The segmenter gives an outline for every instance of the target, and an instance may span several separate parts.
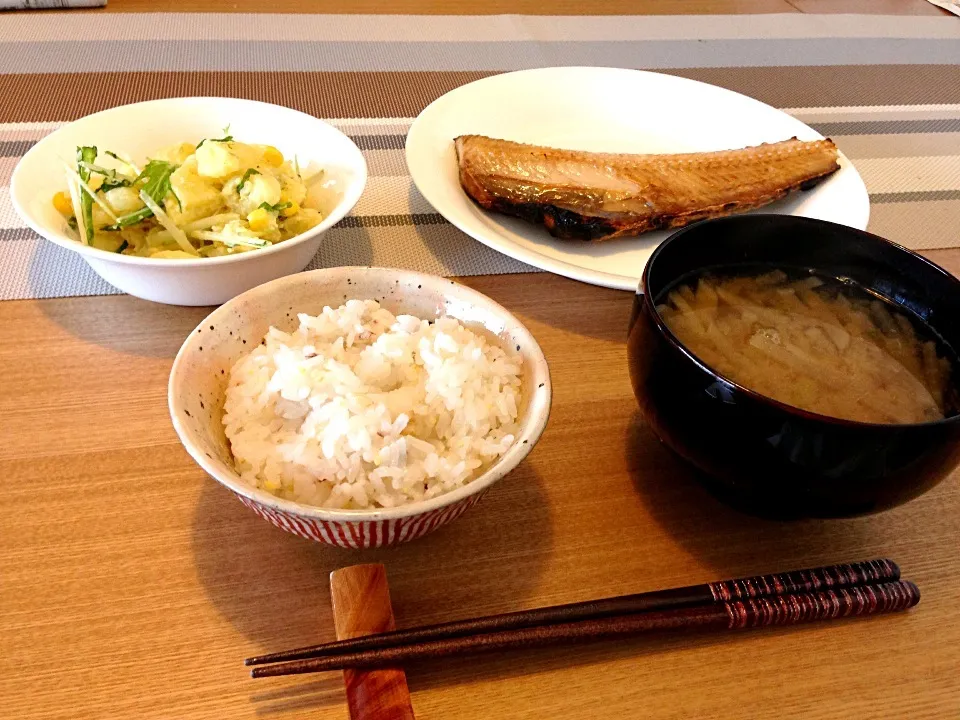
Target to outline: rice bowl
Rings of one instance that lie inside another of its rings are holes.
[[[455,281],[419,273],[386,268],[342,267],[305,272],[281,278],[247,291],[213,311],[186,339],[173,364],[168,387],[168,401],[173,425],[184,447],[202,469],[237,496],[242,503],[275,526],[308,539],[347,548],[379,547],[398,544],[423,536],[452,521],[476,504],[491,487],[523,461],[538,441],[548,421],[552,394],[548,365],[536,340],[518,319],[491,299]],[[406,315],[431,321],[450,317],[510,355],[520,355],[520,388],[514,441],[503,452],[472,472],[469,478],[421,499],[410,498],[389,508],[375,501],[366,507],[324,507],[295,500],[254,484],[240,474],[245,470],[235,457],[223,421],[231,372],[242,358],[251,354],[273,326],[287,335],[298,331],[301,313],[315,317],[323,314],[325,307],[337,308],[352,298],[373,299],[394,316]]]

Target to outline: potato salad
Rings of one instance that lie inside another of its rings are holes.
[[[304,177],[296,160],[288,161],[275,146],[240,143],[225,131],[224,137],[177,145],[155,152],[142,167],[119,153],[88,146],[78,147],[76,163],[64,163],[69,191],[55,193],[52,204],[83,243],[110,252],[153,258],[186,259],[223,256],[264,248],[299,235],[323,220],[320,211],[306,206],[309,187],[323,172]]]

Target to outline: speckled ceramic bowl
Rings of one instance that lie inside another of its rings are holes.
[[[301,537],[345,548],[367,548],[394,545],[418,538],[455,519],[475,504],[492,485],[518,465],[536,444],[547,423],[551,402],[551,386],[547,363],[534,337],[512,314],[487,297],[453,281],[434,276],[393,269],[348,267],[307,272],[280,278],[243,293],[211,313],[187,338],[174,361],[168,385],[168,401],[173,425],[188,453],[215,479],[235,493],[242,503],[276,526]],[[436,498],[391,509],[367,510],[339,510],[319,508],[279,498],[242,481],[236,471],[222,424],[222,409],[229,370],[238,358],[262,340],[270,325],[289,331],[298,326],[297,313],[318,314],[326,305],[338,307],[347,299],[376,299],[390,311],[431,319],[445,314],[495,334],[502,342],[519,348],[524,360],[523,391],[518,440],[497,462],[467,485]]]

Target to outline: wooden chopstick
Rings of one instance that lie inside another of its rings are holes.
[[[496,615],[392,632],[350,640],[322,644],[248,658],[245,665],[255,665],[315,657],[327,657],[382,647],[388,647],[432,640],[609,616],[704,605],[722,601],[796,593],[895,581],[900,578],[900,569],[891,559],[880,559],[871,561],[821,567],[763,576],[757,576],[611,598]]]
[[[824,590],[895,581],[900,579],[900,568],[890,559],[878,559],[870,561],[827,566],[776,574],[744,578],[516,612],[458,621],[305,647],[248,658],[244,661],[247,666],[319,657],[329,657],[378,648],[397,646],[455,637],[620,615],[706,605],[726,601]]]
[[[332,657],[311,658],[253,668],[251,674],[253,678],[318,672],[351,668],[363,669],[396,666],[409,661],[440,658],[477,652],[548,646],[567,642],[631,636],[657,631],[698,629],[733,630],[766,626],[790,625],[842,617],[879,614],[904,610],[917,604],[920,598],[919,589],[911,582],[901,581],[877,585],[865,585],[811,593],[788,594],[731,601],[678,609],[639,613],[429,641],[400,646],[379,648]]]

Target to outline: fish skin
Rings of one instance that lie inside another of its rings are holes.
[[[455,137],[461,187],[481,207],[542,225],[556,238],[598,241],[640,234],[655,230],[680,227],[702,219],[723,216],[762,207],[798,190],[808,190],[839,169],[837,148],[831,140],[800,141],[795,138],[748,148],[701,153],[650,155],[598,153],[556,149],[473,135]]]

